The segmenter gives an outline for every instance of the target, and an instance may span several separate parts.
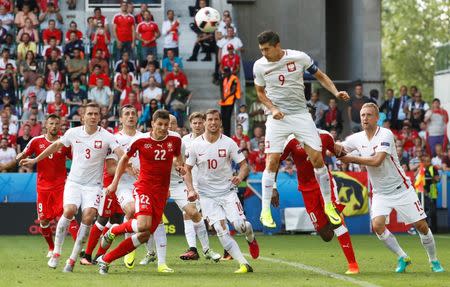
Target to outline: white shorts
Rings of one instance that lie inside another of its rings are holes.
[[[282,153],[284,149],[286,141],[289,135],[293,134],[300,143],[307,145],[313,149],[322,152],[322,143],[318,131],[310,113],[286,115],[282,120],[274,120],[271,115],[268,116],[266,124],[265,149],[265,153]]]
[[[124,207],[130,202],[134,204],[134,197],[133,195],[134,185],[125,184],[121,185],[119,183],[116,193],[117,200],[122,210],[124,210]]]
[[[409,189],[405,190],[401,193],[392,196],[380,195],[374,194],[370,211],[371,215],[371,219],[380,216],[387,216],[391,213],[392,209],[396,210],[398,215],[403,221],[406,224],[411,224],[416,222],[427,217],[419,199],[414,189],[411,186]]]
[[[71,204],[75,205],[82,210],[86,208],[93,208],[98,209],[102,194],[102,190],[101,187],[87,187],[71,181],[67,179],[64,190],[63,205],[67,205]]]
[[[245,220],[246,218],[242,206],[236,192],[231,192],[223,196],[215,197],[207,197],[202,195],[200,198],[200,203],[203,217],[207,219],[210,225],[212,225],[218,221],[227,219],[228,221],[232,223],[240,219]]]
[[[187,198],[187,190],[185,185],[184,182],[180,182],[182,183],[179,183],[174,187],[171,186],[170,191],[170,198],[173,199],[181,211],[184,212],[184,207],[188,204],[196,204],[197,210],[199,210],[198,203],[198,201],[192,202],[188,201]]]

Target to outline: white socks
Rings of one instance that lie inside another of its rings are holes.
[[[253,242],[254,238],[255,238],[253,230],[251,223],[245,220],[238,220],[234,222],[233,221],[233,225],[237,232],[238,232],[241,234],[245,234],[247,242]]]
[[[275,177],[276,173],[266,170],[264,170],[262,177],[262,210],[266,210],[270,209],[273,185],[274,185]]]
[[[430,228],[429,230],[428,228],[428,232],[426,235],[419,232],[419,234],[422,244],[424,247],[426,251],[429,258],[429,261],[435,261],[437,260],[436,249],[435,241],[433,235]]]
[[[237,243],[231,236],[229,233],[228,228],[224,230],[220,222],[216,222],[214,225],[218,237],[224,249],[236,260],[241,264],[248,264],[248,262],[243,255]]]
[[[154,234],[152,234],[149,239],[146,244],[146,248],[148,253],[151,254],[155,252],[154,245],[155,241],[154,240]]]
[[[193,247],[196,248],[196,230],[195,230],[193,221],[189,219],[190,220],[184,220],[184,226],[185,236],[189,247]]]
[[[82,223],[81,223],[78,231],[77,236],[72,252],[70,256],[70,259],[74,261],[77,261],[78,256],[81,250],[83,245],[83,241],[86,239],[89,234],[89,233],[91,226],[86,225]]]
[[[199,222],[193,222],[193,227],[198,238],[202,246],[203,253],[209,250],[209,239],[206,227],[204,222],[202,218]],[[194,239],[195,241],[195,236]]]
[[[331,193],[330,178],[327,167],[325,166],[324,166],[320,168],[315,168],[314,171],[316,179],[320,186],[320,190],[325,204],[330,203],[331,201]]]
[[[402,249],[399,245],[394,235],[386,228],[384,232],[380,235],[376,233],[378,237],[385,245],[385,246],[399,257],[407,257],[407,255]]]
[[[55,241],[54,253],[57,254],[61,254],[62,248],[67,231],[69,225],[71,221],[71,219],[67,219],[66,217],[62,216],[61,216],[58,222],[55,234],[55,238],[54,243]]]
[[[162,223],[160,224],[159,224],[154,233],[154,238],[156,246],[156,250],[158,263],[158,266],[166,263],[166,256],[167,242],[167,238],[164,224]]]

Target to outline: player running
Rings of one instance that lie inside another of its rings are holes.
[[[373,193],[371,208],[371,216],[372,226],[378,237],[386,247],[398,256],[398,263],[395,272],[400,273],[405,272],[407,266],[411,264],[411,258],[402,250],[395,237],[385,226],[387,218],[394,208],[406,224],[413,224],[418,232],[422,243],[428,255],[432,272],[440,272],[444,271],[437,257],[434,237],[425,219],[426,214],[409,179],[405,174],[399,162],[393,133],[388,129],[376,125],[379,118],[379,110],[376,104],[370,103],[365,103],[360,111],[361,121],[363,130],[348,137],[342,144],[345,149],[346,156],[339,158],[346,163],[354,163],[366,166]],[[358,150],[361,156],[348,155],[350,151]]]
[[[341,224],[337,226],[330,223],[324,211],[324,202],[320,192],[320,188],[314,175],[314,169],[302,145],[292,136],[290,136],[285,147],[280,160],[282,161],[291,156],[295,164],[297,170],[298,186],[298,190],[301,191],[304,201],[305,207],[316,230],[323,240],[327,242],[331,241],[336,234],[339,243],[348,263],[348,270],[344,273],[349,274],[359,274],[359,268],[355,257],[349,232],[345,225]],[[322,145],[322,156],[325,157],[327,151],[335,154],[335,143],[333,137],[329,132],[322,130],[318,130]],[[346,207],[338,203],[337,187],[335,182],[330,172],[332,191],[332,203],[341,211]],[[279,207],[279,196],[275,181],[272,198],[272,202],[275,207]],[[312,115],[315,115],[315,109],[312,109]]]
[[[59,151],[46,158],[37,164],[37,212],[40,223],[40,230],[48,245],[48,249],[47,258],[52,257],[54,248],[53,236],[50,224],[51,220],[56,220],[63,215],[63,202],[64,186],[67,178],[66,159],[71,157],[71,148],[62,147]],[[37,156],[42,153],[45,149],[59,138],[58,134],[60,130],[61,122],[60,117],[54,114],[47,115],[45,124],[46,130],[46,134],[32,138],[22,153],[18,154],[16,158],[17,161],[32,156]],[[75,241],[78,230],[78,222],[74,219],[70,221],[69,231]]]
[[[117,141],[108,131],[98,126],[100,118],[100,107],[95,103],[90,103],[86,105],[83,117],[84,125],[82,126],[69,129],[62,137],[54,142],[48,147],[37,157],[33,159],[25,159],[21,160],[20,164],[34,164],[50,156],[62,148],[63,146],[72,148],[72,165],[64,190],[64,214],[59,220],[57,226],[55,240],[55,247],[53,255],[48,262],[48,266],[55,269],[58,264],[66,232],[70,222],[77,212],[80,207],[82,211],[82,220],[72,252],[62,272],[72,272],[76,261],[96,215],[101,196],[103,165],[109,149],[120,157],[123,153]]]
[[[259,99],[265,106],[270,114],[267,119],[266,126],[265,150],[268,155],[262,178],[262,200],[261,221],[264,226],[271,228],[277,227],[271,215],[270,204],[274,179],[278,169],[283,146],[289,135],[293,134],[297,140],[305,146],[305,150],[314,168],[314,172],[325,204],[325,211],[331,223],[335,225],[341,224],[341,218],[336,211],[331,198],[331,183],[329,174],[323,160],[321,142],[317,132],[315,124],[307,110],[304,92],[303,74],[306,70],[312,75],[329,91],[336,97],[343,100],[349,100],[347,92],[337,90],[335,86],[328,76],[319,69],[308,55],[303,52],[292,50],[285,50],[281,48],[279,36],[271,31],[265,31],[258,35],[259,47],[263,57],[256,61],[253,67],[255,88]]]
[[[259,257],[259,247],[254,235],[252,225],[247,221],[237,194],[237,186],[250,172],[244,156],[234,141],[221,133],[221,119],[219,110],[212,110],[206,112],[206,132],[195,139],[189,149],[186,159],[186,172],[185,180],[188,192],[188,200],[193,201],[200,196],[200,202],[203,214],[211,226],[215,228],[218,237],[223,247],[234,259],[238,260],[240,267],[235,273],[242,273],[253,272],[252,268],[244,257],[237,243],[230,235],[226,220],[230,222],[239,233],[245,234],[251,256],[255,259]],[[193,185],[192,170],[194,166],[198,167],[197,186],[198,194]],[[238,176],[233,176],[232,171],[231,160],[240,165]]]
[[[114,192],[118,189],[119,182],[126,168],[131,157],[138,151],[140,166],[139,177],[135,184],[134,192],[136,203],[136,208],[135,219],[130,220],[120,225],[113,225],[109,231],[102,238],[102,246],[105,248],[110,245],[116,236],[120,234],[135,232],[135,234],[121,242],[115,249],[98,258],[99,270],[99,274],[107,274],[111,262],[129,253],[134,250],[140,245],[148,241],[150,236],[160,224],[163,213],[169,193],[170,177],[172,164],[176,164],[176,170],[180,172],[184,172],[181,151],[181,138],[175,136],[169,135],[169,113],[164,110],[158,110],[153,114],[152,123],[152,130],[149,136],[145,135],[134,139],[128,148],[128,150],[119,161],[115,176],[113,182],[107,189],[108,192]],[[158,272],[174,272],[165,264],[158,266]]]

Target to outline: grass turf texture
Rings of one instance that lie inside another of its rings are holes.
[[[65,262],[70,253],[73,242],[70,236],[66,238],[61,261],[56,271],[47,267],[46,245],[42,236],[0,236],[0,286],[152,286],[253,286],[257,287],[268,286],[435,286],[450,286],[450,272],[435,274],[431,272],[426,254],[418,236],[401,235],[397,237],[401,245],[411,258],[413,263],[406,274],[395,274],[396,257],[387,250],[375,236],[352,236],[353,244],[362,274],[350,276],[344,275],[347,265],[336,239],[328,243],[322,242],[318,236],[302,235],[287,235],[283,236],[258,236],[262,257],[303,264],[358,280],[358,284],[334,278],[311,271],[303,270],[291,265],[263,260],[248,260],[256,272],[249,274],[232,274],[239,267],[236,261],[222,261],[218,263],[207,261],[201,256],[201,260],[185,262],[177,257],[186,247],[185,237],[179,236],[168,236],[167,265],[176,271],[172,274],[157,274],[155,262],[145,266],[136,265],[133,270],[125,269],[122,259],[116,261],[110,268],[110,273],[106,276],[99,275],[97,266],[82,266],[77,263],[73,274],[66,274],[61,272]],[[450,235],[437,235],[436,239],[439,257],[444,268],[450,271]],[[216,237],[211,237],[211,244],[215,251],[223,252]],[[243,237],[237,236],[238,242],[244,252],[248,253],[247,245]],[[145,254],[145,248],[141,246],[138,250],[136,260],[137,264]],[[115,245],[122,239],[117,237]]]

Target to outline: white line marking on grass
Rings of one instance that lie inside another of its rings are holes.
[[[343,281],[349,282],[355,284],[359,286],[368,287],[380,287],[379,285],[373,284],[369,282],[356,279],[349,276],[334,273],[320,268],[307,265],[297,262],[293,262],[280,259],[271,258],[265,257],[259,257],[258,259],[270,262],[278,263],[283,264],[300,269],[316,273],[336,279]]]
[[[450,239],[450,236],[442,235],[432,235],[437,238]]]

